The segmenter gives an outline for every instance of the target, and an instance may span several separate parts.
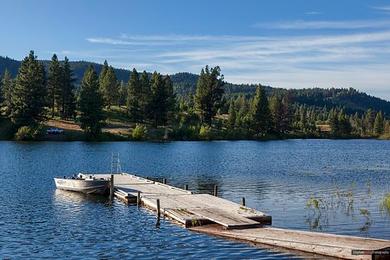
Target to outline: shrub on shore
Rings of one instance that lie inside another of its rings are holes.
[[[42,134],[42,127],[40,126],[23,126],[19,128],[15,135],[15,139],[18,141],[30,141],[37,140]]]
[[[147,129],[145,125],[140,124],[136,124],[136,126],[133,130],[132,134],[132,138],[135,140],[142,140],[146,139],[147,135]]]

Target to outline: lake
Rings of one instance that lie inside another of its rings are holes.
[[[70,175],[80,172],[110,172],[111,152],[120,153],[122,170],[146,177],[166,178],[171,185],[182,187],[186,184],[195,192],[212,193],[214,184],[219,185],[219,196],[238,202],[245,196],[247,205],[273,216],[273,226],[305,230],[310,230],[357,236],[390,239],[390,213],[380,205],[386,193],[390,192],[390,142],[374,140],[286,140],[264,142],[246,141],[183,142],[158,143],[130,142],[86,143],[82,142],[38,142],[32,143],[0,142],[0,227],[0,255],[4,258],[41,257],[72,258],[174,258],[294,258],[294,255],[269,250],[247,244],[191,232],[166,220],[162,221],[160,228],[155,227],[156,218],[152,212],[115,201],[112,205],[104,198],[87,197],[73,193],[56,191],[53,180],[54,176]]]

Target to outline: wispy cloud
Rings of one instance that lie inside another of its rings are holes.
[[[380,11],[386,13],[390,14],[390,5],[386,5],[384,6],[373,6],[372,9]]]
[[[86,40],[100,48],[84,52],[74,52],[75,56],[86,58],[91,57],[100,62],[107,58],[112,65],[127,69],[135,67],[139,70],[158,71],[165,73],[172,73],[183,71],[198,73],[204,65],[221,66],[226,80],[235,83],[260,83],[289,88],[318,86],[323,87],[355,87],[373,94],[377,93],[385,98],[390,99],[390,92],[387,88],[390,84],[390,30],[372,32],[324,35],[320,34],[301,36],[274,36],[206,35],[127,35],[123,34],[117,37],[91,37]]]
[[[322,14],[322,12],[316,11],[309,11],[304,13],[306,14],[304,15],[318,15]]]
[[[256,28],[270,29],[293,30],[306,30],[311,29],[309,30],[328,29],[335,29],[339,30],[344,29],[356,29],[379,28],[390,28],[390,20],[364,20],[342,21],[314,21],[297,20],[293,21],[287,21],[268,23],[257,23],[252,26]]]

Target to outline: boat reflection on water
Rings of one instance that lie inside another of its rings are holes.
[[[70,204],[75,205],[75,204],[96,203],[108,203],[110,199],[106,197],[108,196],[86,194],[72,191],[68,191],[64,190],[56,189],[54,195],[54,199],[56,203],[66,204]]]

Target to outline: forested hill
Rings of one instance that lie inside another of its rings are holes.
[[[370,108],[379,111],[383,111],[388,117],[390,114],[390,102],[353,89],[342,89],[338,88],[324,89],[317,88],[288,90],[279,88],[266,87],[266,90],[269,94],[277,92],[284,93],[288,91],[292,94],[294,101],[300,104],[304,104],[309,106],[322,107],[326,106],[327,108],[338,107],[344,107],[347,113],[363,112]],[[195,74],[182,72],[170,75],[176,92],[179,96],[186,96],[195,93],[196,83],[199,76]],[[236,84],[226,83],[224,87],[226,95],[242,95],[252,96],[257,86],[248,84]],[[100,64],[84,61],[74,61],[70,63],[76,79],[76,83],[80,82],[87,67],[92,64],[99,74],[102,68],[102,64]],[[0,57],[0,74],[2,74],[7,68],[13,76],[16,76],[20,65],[20,61],[15,60],[5,57]],[[127,82],[130,74],[130,70],[120,69],[115,69],[116,75],[119,81]],[[46,67],[50,61],[43,61]]]
[[[84,61],[69,61],[70,65],[73,71],[75,79],[77,84],[81,81],[85,71],[89,65],[93,65],[97,73],[101,73],[100,72],[103,66],[102,64]],[[22,62],[5,57],[0,56],[0,76],[7,68],[14,78],[18,72],[19,67]],[[129,78],[129,71],[122,69],[115,69],[115,72],[118,79],[127,82]],[[46,68],[49,66],[50,61],[46,60],[42,61]]]

